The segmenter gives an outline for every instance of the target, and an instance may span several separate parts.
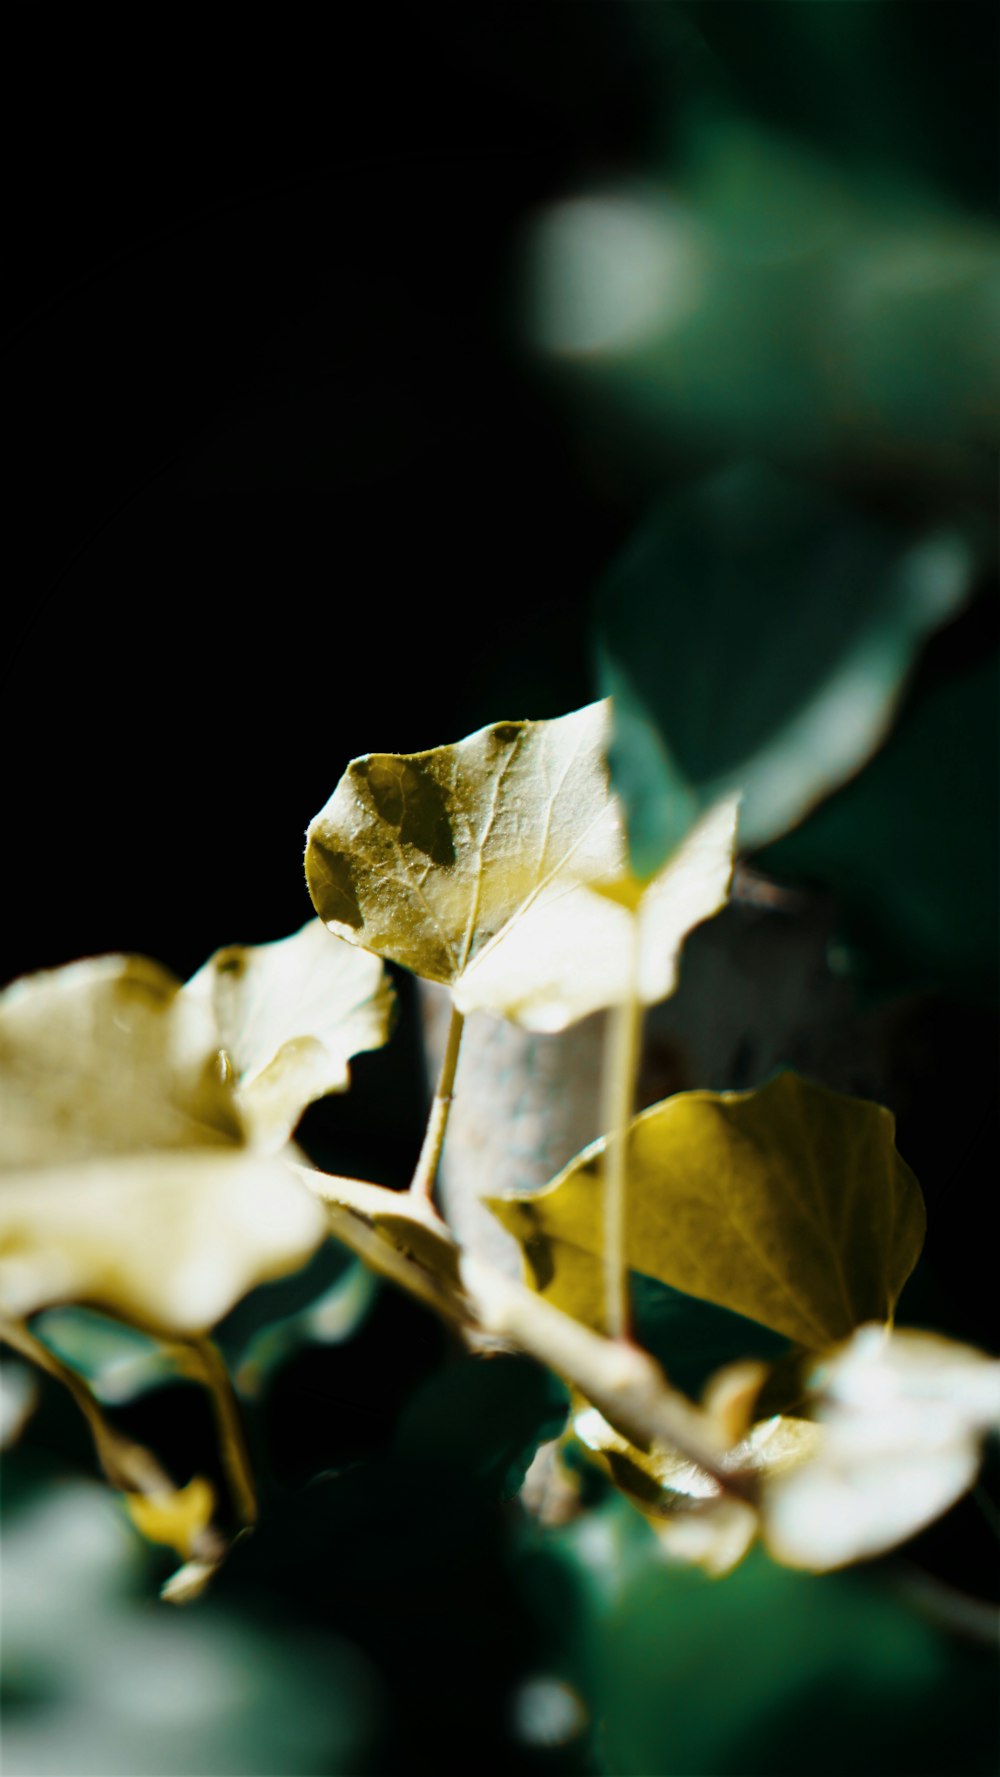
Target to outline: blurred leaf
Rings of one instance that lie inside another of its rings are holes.
[[[141,957],[107,956],[22,978],[0,995],[0,1104],[3,1112],[2,1165],[11,1168],[79,1161],[95,1156],[235,1143],[242,1138],[238,1109],[216,1063],[218,1044],[210,1011],[180,994],[179,983],[162,967]]]
[[[243,1395],[256,1395],[277,1367],[303,1346],[334,1344],[350,1339],[363,1324],[377,1296],[378,1285],[374,1273],[360,1263],[352,1260],[332,1284],[307,1306],[261,1326],[248,1340],[235,1373],[237,1386]]]
[[[316,919],[296,933],[276,942],[253,947],[234,946],[218,951],[186,985],[184,995],[211,1006],[221,1045],[236,1076],[236,1097],[255,1146],[276,1152],[289,1138],[306,1106],[327,1093],[344,1090],[349,1084],[349,1059],[360,1051],[382,1047],[390,1033],[395,998],[381,963],[371,955],[335,940]]]
[[[95,1396],[106,1404],[126,1402],[162,1381],[176,1379],[176,1369],[170,1357],[152,1337],[129,1325],[84,1308],[71,1306],[48,1309],[36,1317],[31,1330],[47,1347],[87,1380]]]
[[[25,1424],[37,1405],[38,1391],[36,1376],[28,1367],[5,1357],[0,1366],[0,1450],[4,1450],[16,1442]]]
[[[310,890],[319,913],[334,932],[450,987],[458,1010],[487,1009],[535,1030],[555,1031],[630,994],[633,974],[633,912],[639,893],[628,874],[619,804],[609,791],[605,755],[610,710],[600,702],[553,721],[504,723],[481,730],[458,744],[410,756],[370,755],[352,762],[330,801],[311,824],[305,861]],[[678,952],[689,930],[724,904],[730,874],[736,808],[729,801],[709,810],[684,849],[645,890],[640,913],[639,993],[646,1004],[667,996],[675,985]]]
[[[601,1746],[608,1768],[626,1777],[799,1777],[807,1771],[821,1777],[876,1771],[883,1777],[938,1777],[941,1771],[988,1773],[995,1759],[995,1656],[992,1648],[971,1646],[942,1632],[877,1582],[857,1576],[808,1577],[775,1567],[762,1553],[754,1553],[721,1583],[694,1571],[647,1563],[608,1609],[592,1594],[592,1655]]]
[[[237,1771],[251,1777],[302,1777],[303,1772],[355,1773],[364,1766],[374,1729],[375,1677],[367,1661],[345,1642],[300,1623],[270,1623],[244,1609],[239,1619],[208,1599],[192,1612],[172,1612],[153,1603],[152,1557],[102,1488],[63,1481],[38,1493],[4,1525],[4,1677],[14,1696],[29,1697],[31,1706],[4,1708],[4,1766],[28,1777],[71,1771],[82,1777],[194,1777]]]
[[[76,1302],[102,1308],[155,1332],[180,1333],[205,1331],[252,1286],[302,1264],[324,1236],[323,1214],[286,1165],[246,1149],[232,1088],[219,1073],[217,1036],[208,1008],[184,996],[169,974],[141,958],[108,957],[20,980],[0,997],[0,1101],[5,1109],[0,1147],[0,1308],[15,1320],[57,1303]]]
[[[920,1188],[893,1146],[893,1117],[879,1106],[833,1092],[786,1071],[758,1090],[745,1093],[683,1092],[642,1113],[630,1126],[627,1159],[627,1252],[630,1265],[670,1285],[761,1323],[797,1343],[819,1350],[869,1318],[888,1319],[922,1246],[925,1220]],[[555,1304],[591,1326],[603,1326],[601,1142],[594,1143],[542,1191],[489,1202],[489,1206],[524,1247],[528,1280]]]
[[[899,986],[938,982],[979,999],[995,998],[998,954],[997,906],[1000,902],[1000,838],[998,834],[997,715],[1000,688],[996,654],[992,654],[970,672],[926,692],[864,772],[760,858],[761,867],[783,878],[818,880],[839,896],[850,937],[871,961],[877,983]]]
[[[211,1483],[202,1476],[195,1476],[187,1485],[168,1493],[150,1494],[130,1493],[125,1495],[125,1505],[132,1522],[146,1540],[172,1547],[184,1561],[191,1557],[201,1535],[210,1525],[215,1507],[215,1496]]]
[[[674,1386],[697,1399],[711,1377],[725,1366],[741,1359],[755,1358],[775,1362],[790,1349],[786,1338],[760,1323],[675,1288],[659,1280],[633,1271],[629,1282],[634,1338],[660,1362]]]
[[[827,159],[795,140],[760,129],[723,104],[698,102],[688,108],[668,168],[575,194],[551,206],[530,226],[525,257],[526,327],[532,341],[559,369],[593,453],[614,471],[638,465],[644,484],[663,463],[747,454],[794,465],[805,460],[840,468],[844,462],[947,487],[958,479],[986,494],[989,448],[996,444],[1000,357],[992,321],[1000,280],[1000,240],[995,225],[947,208],[934,189],[874,167]]]
[[[896,532],[852,513],[836,499],[758,465],[747,465],[681,490],[652,515],[605,580],[599,610],[603,686],[615,697],[611,771],[626,808],[634,868],[642,875],[655,870],[683,836],[698,811],[723,795],[741,791],[740,840],[748,848],[773,840],[858,768],[885,735],[903,679],[924,636],[957,608],[967,592],[974,560],[971,548],[956,531],[906,543]]]
[[[766,1484],[761,1495],[764,1532],[770,1551],[785,1565],[823,1571],[880,1553],[911,1536],[942,1513],[972,1485],[978,1470],[984,1433],[1000,1430],[1000,1363],[969,1347],[939,1336],[873,1326],[859,1328],[850,1341],[822,1364],[812,1384],[819,1397],[819,1441],[810,1461]]]
[[[414,1396],[401,1417],[396,1436],[397,1449],[407,1457],[449,1463],[470,1472],[482,1486],[506,1499],[517,1493],[540,1444],[560,1434],[570,1405],[564,1386],[547,1371],[527,1358],[505,1355],[477,1356],[465,1355],[430,1378]]]

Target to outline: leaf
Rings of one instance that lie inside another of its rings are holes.
[[[594,1711],[600,1723],[600,1766],[618,1773],[687,1777],[842,1777],[846,1773],[933,1777],[944,1771],[986,1774],[995,1767],[996,1647],[981,1647],[947,1634],[873,1575],[812,1576],[781,1569],[757,1549],[721,1584],[696,1571],[645,1559],[609,1606],[580,1599],[581,1614],[589,1608]]]
[[[332,938],[319,920],[312,920],[291,937],[254,947],[234,946],[218,951],[186,985],[184,994],[211,1007],[221,1045],[236,1075],[236,1097],[255,1146],[277,1152],[287,1141],[307,1105],[328,1093],[348,1088],[350,1058],[358,1052],[382,1047],[390,1033],[394,1008],[393,990],[378,959]]]
[[[57,1303],[75,1302],[105,1309],[156,1333],[204,1332],[252,1286],[300,1266],[324,1237],[323,1213],[286,1164],[247,1149],[233,1089],[218,1067],[218,1038],[209,1011],[158,966],[140,958],[108,957],[18,981],[0,999],[0,1311],[16,1319]]]
[[[503,1354],[483,1356],[465,1354],[426,1380],[410,1400],[396,1428],[395,1448],[403,1457],[447,1464],[470,1473],[479,1487],[504,1500],[515,1495],[540,1444],[559,1435],[567,1418],[568,1398],[563,1385],[549,1372],[526,1357]]]
[[[217,1064],[218,1043],[209,1009],[181,995],[178,981],[158,965],[142,957],[107,956],[22,978],[0,995],[0,1111],[2,1115],[1,1165],[7,1168],[81,1160],[94,1156],[236,1143],[242,1134],[238,1108]]]
[[[818,880],[837,895],[851,940],[876,974],[874,985],[896,989],[940,982],[980,1001],[996,997],[1000,887],[1000,811],[996,767],[996,716],[1000,687],[995,650],[966,673],[932,688],[904,716],[886,745],[865,771],[761,857],[762,868],[788,880]]]
[[[627,1253],[629,1265],[673,1287],[731,1310],[811,1349],[821,1349],[870,1319],[888,1319],[922,1246],[925,1218],[919,1186],[894,1148],[892,1116],[880,1106],[833,1092],[787,1071],[751,1093],[681,1093],[639,1115],[630,1126],[627,1156]],[[603,1326],[601,1141],[590,1146],[542,1191],[487,1202],[524,1248],[529,1281],[558,1306],[591,1326]]]
[[[962,605],[975,567],[975,551],[957,530],[912,539],[852,511],[835,498],[759,464],[748,464],[682,489],[652,514],[608,576],[600,600],[600,656],[604,688],[614,696],[612,776],[626,809],[633,865],[640,875],[657,870],[700,812],[723,796],[741,791],[740,838],[749,849],[774,840],[860,767],[885,736],[904,680],[924,637]]]
[[[644,1451],[633,1444],[589,1405],[574,1415],[573,1432],[626,1496],[649,1519],[665,1551],[676,1561],[702,1567],[714,1576],[727,1573],[744,1557],[758,1533],[758,1514],[748,1501],[725,1495],[717,1480],[679,1454],[656,1442]],[[819,1435],[817,1428],[804,1419],[774,1416],[755,1424],[730,1452],[728,1466],[763,1480],[794,1470],[807,1461]]]
[[[949,1507],[972,1485],[980,1464],[983,1436],[1000,1428],[1000,1362],[972,1348],[935,1335],[866,1325],[820,1366],[813,1383],[818,1398],[819,1440],[810,1462],[774,1480],[763,1489],[761,1507],[765,1538],[772,1554],[786,1565],[822,1572],[884,1552],[919,1531]]]
[[[537,1031],[555,1031],[630,995],[634,973],[633,910],[640,896],[628,870],[620,809],[610,791],[605,760],[610,706],[600,702],[553,721],[497,723],[452,746],[413,755],[369,755],[351,762],[332,798],[310,825],[305,866],[314,904],[331,931],[448,987],[459,1011],[489,1010]],[[674,990],[679,949],[689,930],[724,904],[730,875],[737,807],[729,800],[709,810],[681,850],[644,890],[639,911],[638,991],[643,1003],[654,1003]]]
[[[128,1493],[124,1496],[130,1519],[146,1540],[172,1547],[184,1561],[193,1555],[202,1533],[210,1526],[216,1502],[212,1484],[202,1476],[196,1476],[185,1486],[172,1491],[155,1494]]]

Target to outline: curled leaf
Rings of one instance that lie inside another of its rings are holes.
[[[786,1071],[756,1091],[737,1093],[683,1092],[642,1113],[630,1126],[627,1150],[627,1259],[631,1268],[760,1323],[812,1350],[823,1349],[868,1319],[888,1320],[921,1249],[926,1219],[919,1185],[895,1149],[893,1116],[875,1104],[841,1095]],[[489,1206],[523,1246],[529,1281],[558,1306],[594,1327],[603,1325],[601,1177],[605,1144],[601,1140],[584,1151],[550,1185],[535,1193],[489,1201]]]
[[[775,1478],[762,1492],[761,1507],[765,1539],[772,1554],[785,1565],[823,1571],[884,1552],[919,1531],[955,1502],[976,1480],[984,1434],[1000,1429],[1000,1362],[972,1348],[938,1336],[872,1325],[863,1327],[818,1367],[814,1379],[819,1440],[808,1464]]]
[[[606,759],[610,710],[605,700],[553,721],[497,723],[456,744],[413,755],[370,755],[352,761],[331,799],[310,825],[305,868],[314,905],[332,932],[448,987],[459,1011],[488,1010],[537,1031],[559,1031],[589,1013],[627,998],[634,985],[634,917],[639,919],[638,994],[649,1005],[673,992],[680,948],[689,930],[724,904],[731,872],[737,799],[713,805],[661,871],[647,884],[636,883],[629,871],[620,805],[609,787]]]
[[[758,1532],[758,1517],[753,1503],[724,1492],[717,1480],[673,1450],[656,1443],[642,1450],[625,1438],[592,1407],[577,1413],[572,1425],[577,1436],[623,1492],[651,1522],[666,1554],[681,1563],[700,1566],[715,1576],[730,1571],[746,1554]],[[762,1479],[794,1469],[807,1460],[818,1436],[817,1428],[804,1420],[775,1416],[755,1424],[731,1450],[725,1462],[729,1469]]]
[[[59,1302],[90,1304],[160,1333],[198,1333],[213,1325],[250,1287],[302,1265],[325,1234],[321,1210],[284,1163],[249,1150],[233,1088],[218,1067],[218,1035],[209,1009],[155,964],[140,958],[107,957],[21,980],[0,998],[0,1312],[17,1319]]]
[[[390,1034],[394,1005],[393,990],[377,958],[334,939],[315,918],[290,937],[260,946],[233,946],[216,952],[184,988],[185,997],[210,1007],[221,1044],[235,1076],[236,1098],[255,1147],[276,1151],[285,1144],[307,1105],[328,1093],[345,1090],[349,1083],[349,1059],[359,1052],[380,1047]]]

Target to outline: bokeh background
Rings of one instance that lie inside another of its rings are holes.
[[[1000,234],[997,227],[997,13],[978,1],[510,4],[396,5],[282,19],[16,17],[7,185],[8,600],[3,667],[5,882],[1,978],[112,949],[152,954],[186,977],[221,943],[282,937],[309,915],[301,861],[304,830],[354,753],[431,747],[492,719],[558,715],[598,694],[593,617],[631,540],[660,501],[737,461],[777,468],[908,539],[940,526],[968,542],[964,594],[915,660],[892,735],[872,766],[756,866],[823,906],[814,1021],[826,1018],[828,984],[891,1035],[884,1090],[931,1206],[931,1237],[910,1318],[995,1345],[995,1265],[983,1217],[996,1154],[996,452],[1000,415]],[[530,1365],[496,1361],[487,1386],[431,1320],[328,1253],[304,1280],[246,1303],[221,1338],[244,1379],[269,1513],[202,1607],[171,1614],[155,1598],[170,1559],[146,1551],[96,1479],[85,1437],[53,1388],[4,1466],[5,1762],[12,1777],[41,1773],[579,1771],[666,1773],[990,1771],[995,1761],[995,1663],[960,1604],[947,1631],[935,1586],[977,1608],[997,1596],[996,1541],[972,1500],[912,1547],[902,1603],[895,1569],[815,1582],[751,1561],[723,1587],[652,1568],[639,1525],[595,1483],[576,1527],[542,1533],[512,1500],[526,1457],[560,1410],[560,1397]],[[353,1093],[313,1114],[315,1147],[334,1168],[402,1185],[419,1145],[425,1090],[415,1004],[403,981],[401,1027],[390,1050],[357,1063]],[[182,1477],[213,1468],[209,1414],[195,1389],[164,1379],[135,1393],[119,1378],[122,1419]],[[79,1322],[63,1334],[100,1376],[130,1357]],[[332,1286],[322,1327],[295,1316]]]

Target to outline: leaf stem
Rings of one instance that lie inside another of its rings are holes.
[[[607,1132],[602,1171],[603,1195],[603,1263],[605,1319],[610,1336],[621,1341],[630,1337],[627,1242],[627,1159],[628,1133],[634,1109],[637,1072],[641,1043],[643,1013],[637,990],[640,909],[632,917],[632,950],[628,998],[609,1012],[604,1072],[604,1126]]]
[[[174,1485],[150,1450],[126,1437],[109,1423],[85,1379],[61,1360],[20,1321],[3,1319],[0,1323],[0,1339],[66,1388],[87,1422],[101,1467],[110,1484],[118,1491],[151,1495],[174,1492]]]
[[[219,1442],[220,1453],[234,1506],[241,1523],[246,1526],[255,1525],[258,1515],[258,1504],[252,1466],[246,1442],[240,1410],[225,1363],[213,1341],[205,1335],[175,1341],[174,1346],[187,1373],[206,1388],[210,1396]]]
[[[443,1147],[451,1105],[465,1016],[452,1004],[446,1045],[425,1135],[416,1167],[409,1189],[414,1196],[432,1200],[437,1172]]]
[[[434,1272],[377,1230],[368,1218],[391,1216],[399,1238],[404,1238],[401,1213],[406,1196],[360,1181],[340,1181],[301,1166],[297,1171],[328,1204],[331,1232],[383,1275],[450,1320],[490,1334],[540,1361],[585,1395],[607,1419],[644,1448],[654,1439],[670,1446],[705,1471],[728,1493],[745,1499],[753,1496],[753,1479],[730,1466],[725,1443],[707,1415],[670,1386],[656,1362],[639,1348],[594,1332],[528,1288],[489,1265],[454,1249],[454,1269]],[[415,1217],[415,1235],[425,1229],[424,1215]],[[358,1207],[337,1203],[337,1193],[354,1200]]]

